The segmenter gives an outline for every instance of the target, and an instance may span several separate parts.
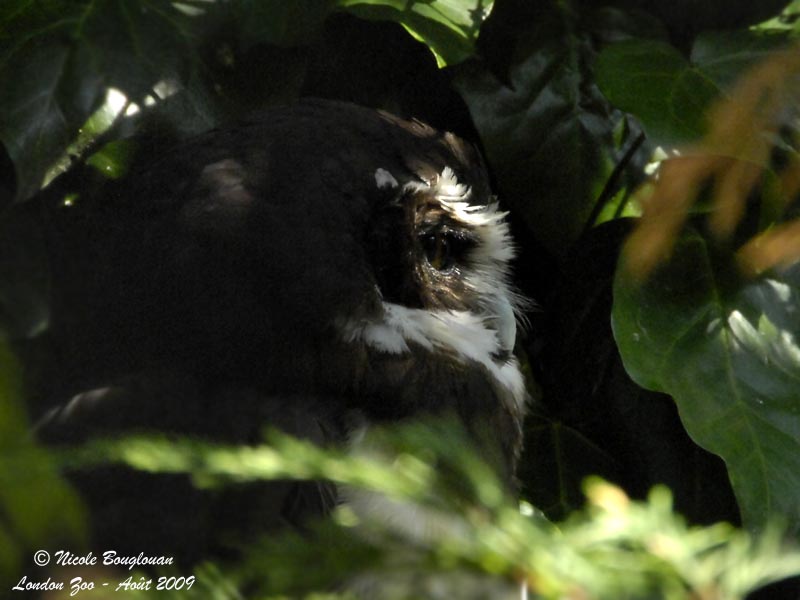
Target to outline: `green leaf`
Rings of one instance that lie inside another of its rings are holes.
[[[525,453],[521,459],[518,475],[523,484],[526,499],[552,519],[557,520],[564,519],[583,504],[582,483],[590,475],[614,473],[615,467],[613,457],[576,429],[567,424],[549,419],[535,413],[526,417],[526,440]]]
[[[609,46],[601,52],[596,65],[597,82],[604,95],[618,108],[632,114],[640,120],[651,139],[660,144],[674,144],[698,138],[705,132],[705,111],[713,100],[719,96],[720,91],[716,84],[701,71],[693,66],[672,46],[664,42],[638,39],[623,41]]]
[[[103,98],[108,87],[117,87],[131,98],[142,99],[158,81],[183,77],[191,60],[189,17],[176,10],[168,0],[101,0],[91,1],[56,0],[34,3],[23,0],[6,0],[0,9],[0,137],[16,167],[18,179],[17,198],[26,199],[38,190],[47,171],[73,140],[78,130]]]
[[[282,0],[241,0],[234,5],[240,27],[239,39],[244,48],[261,43],[272,44],[280,46],[290,46],[306,44],[312,41],[335,6],[337,0],[296,0],[289,2]]]
[[[22,573],[22,564],[27,564],[31,557],[26,555],[37,549],[68,541],[77,545],[84,542],[82,508],[73,492],[59,477],[48,454],[33,444],[22,407],[22,386],[19,366],[4,337],[0,333],[0,546],[0,581],[10,581]]]
[[[474,45],[481,25],[488,16],[492,8],[493,0],[338,0],[339,7],[361,18],[379,20],[388,20],[400,23],[415,37],[427,45],[435,55],[440,66],[452,65],[462,62],[474,54]]]
[[[750,30],[741,30],[737,31],[709,32],[699,35],[691,51],[691,62],[721,89],[729,89],[746,69],[767,59],[776,52],[787,48],[791,41],[791,37],[788,33],[774,32],[762,32]]]
[[[615,284],[615,301],[612,315],[615,336],[628,372],[640,385],[672,395],[688,432],[698,444],[724,458],[746,526],[759,529],[771,518],[787,519],[795,533],[800,532],[800,348],[797,337],[800,327],[800,271],[795,270],[739,285],[712,258],[708,244],[699,234],[690,231],[681,239],[670,262],[643,286],[633,286],[620,268]]]
[[[596,55],[592,40],[600,33],[580,28],[584,24],[575,22],[572,15],[555,11],[550,14],[538,15],[533,23],[519,25],[510,23],[517,46],[513,51],[514,58],[507,75],[508,82],[490,71],[486,63],[469,62],[459,67],[455,83],[470,110],[489,162],[497,179],[497,191],[504,202],[523,219],[533,235],[555,255],[563,256],[586,228],[611,173],[638,134],[637,130],[623,128],[625,135],[615,139],[616,126],[623,116],[612,108],[596,86],[591,66]],[[623,168],[618,185],[626,188],[640,174],[649,148],[645,144]],[[499,44],[508,44],[508,39],[502,36],[498,39],[486,38],[484,46],[499,52]]]
[[[520,579],[527,582],[537,599],[565,598],[577,590],[599,600],[626,598],[681,598],[701,592],[714,598],[742,598],[750,589],[800,572],[800,552],[783,544],[779,529],[771,527],[757,540],[725,523],[707,527],[690,526],[674,511],[670,492],[662,487],[653,488],[645,502],[632,501],[622,490],[596,479],[586,485],[589,506],[555,528],[529,506],[501,503],[485,509],[479,494],[465,490],[475,484],[499,486],[479,457],[446,425],[426,430],[418,425],[384,432],[351,453],[321,449],[308,441],[274,435],[271,445],[240,447],[212,446],[196,441],[155,438],[130,438],[85,447],[71,458],[85,465],[118,460],[149,471],[192,474],[195,481],[209,477],[232,481],[294,478],[309,479],[326,478],[388,496],[403,514],[412,514],[423,528],[409,527],[406,519],[387,519],[354,503],[341,505],[325,523],[310,530],[276,537],[274,533],[246,549],[244,563],[234,567],[236,576],[232,581],[223,573],[203,572],[201,586],[212,580],[228,590],[234,582],[258,597],[281,593],[295,597],[320,590],[342,588],[342,581],[359,585],[380,582],[378,598],[502,598],[518,596]],[[307,565],[322,565],[309,573]]]
[[[616,107],[633,115],[640,121],[651,139],[660,145],[673,145],[695,141],[707,131],[706,113],[713,102],[727,92],[746,69],[766,59],[775,51],[786,48],[791,39],[788,33],[764,32],[749,30],[704,33],[696,38],[689,61],[672,45],[660,41],[640,39],[627,40],[610,45],[601,52],[597,64],[597,81],[603,93]]]

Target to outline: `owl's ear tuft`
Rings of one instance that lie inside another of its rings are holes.
[[[255,198],[246,185],[246,172],[242,164],[232,158],[228,158],[206,165],[202,170],[188,200],[181,211],[181,221],[191,231],[198,233],[232,234],[239,230],[254,206]]]

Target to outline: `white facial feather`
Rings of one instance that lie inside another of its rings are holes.
[[[493,201],[486,204],[471,205],[468,201],[471,195],[469,186],[459,183],[453,170],[446,166],[437,179],[432,182],[431,187],[443,207],[457,220],[470,228],[478,239],[478,245],[469,253],[470,264],[464,270],[463,279],[481,298],[485,313],[490,316],[494,315],[493,321],[504,348],[509,351],[513,348],[516,332],[516,318],[524,322],[523,311],[529,307],[528,300],[514,292],[509,282],[510,274],[509,262],[515,257],[515,249],[506,220],[508,213],[498,210],[498,203]]]
[[[391,173],[385,169],[379,168],[375,170],[374,176],[376,184],[379,189],[390,188],[395,188],[399,185],[397,181]]]
[[[362,343],[376,351],[391,354],[408,354],[413,346],[432,352],[447,352],[460,361],[472,361],[483,365],[498,383],[509,391],[515,405],[512,409],[521,411],[525,396],[524,382],[515,358],[498,361],[497,356],[508,356],[513,349],[516,336],[516,321],[525,301],[513,292],[509,283],[509,261],[514,257],[514,249],[505,218],[507,213],[499,211],[496,201],[480,205],[469,204],[472,191],[468,185],[460,183],[452,169],[446,166],[440,174],[431,182],[412,181],[405,184],[403,189],[416,192],[433,192],[443,208],[456,220],[462,223],[474,233],[478,241],[469,256],[469,263],[463,270],[463,282],[475,291],[480,303],[480,311],[430,310],[411,308],[388,302],[382,302],[382,316],[367,320],[341,320],[338,325],[344,341],[348,343]],[[398,186],[396,179],[385,169],[379,168],[374,173],[376,184],[379,188]]]
[[[514,410],[521,410],[525,396],[524,382],[515,358],[505,361],[496,361],[495,356],[510,349],[504,345],[510,341],[502,338],[513,335],[509,330],[497,331],[487,326],[487,318],[467,311],[428,310],[411,308],[383,301],[383,317],[379,320],[343,321],[339,327],[345,342],[350,343],[360,342],[378,351],[393,354],[406,354],[411,352],[410,344],[431,351],[447,351],[460,361],[473,361],[482,365],[489,371],[496,381],[510,392],[515,403]]]

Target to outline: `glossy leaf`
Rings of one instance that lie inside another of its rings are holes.
[[[130,97],[140,100],[159,80],[184,76],[191,59],[188,17],[176,10],[168,0],[99,0],[95,2],[60,0],[32,5],[22,0],[6,0],[0,9],[0,137],[16,167],[18,183],[17,198],[27,198],[39,188],[47,171],[73,140],[78,130],[103,98],[108,87],[117,87]]]
[[[596,54],[593,40],[600,32],[591,30],[589,20],[575,22],[570,14],[555,11],[533,17],[530,24],[503,23],[516,46],[510,51],[513,55],[506,82],[485,63],[467,63],[459,70],[456,85],[469,107],[488,159],[496,177],[499,195],[508,206],[523,218],[533,236],[556,255],[563,256],[596,215],[596,205],[602,196],[610,174],[637,137],[638,130],[623,127],[625,135],[614,137],[623,116],[611,107],[596,86],[591,68]],[[643,165],[641,158],[649,153],[646,144],[622,170],[619,185],[633,184]],[[622,22],[602,21],[609,24],[603,34],[610,35],[624,26]],[[490,37],[485,41],[488,46],[509,41],[504,37],[494,40]]]
[[[649,40],[626,40],[610,46],[601,53],[597,63],[597,81],[604,95],[617,107],[632,114],[640,120],[651,139],[660,144],[675,144],[700,137],[705,130],[704,112],[720,92],[717,86],[686,60],[677,49],[664,42]]]
[[[698,36],[691,53],[691,62],[720,88],[729,89],[746,69],[767,59],[777,51],[785,49],[791,41],[791,36],[786,32],[761,32],[749,30],[739,30],[720,32],[708,32]]]
[[[771,518],[787,519],[795,533],[800,532],[800,347],[797,336],[800,331],[800,270],[794,270],[740,285],[715,262],[706,241],[698,234],[689,232],[680,241],[671,260],[648,283],[640,287],[632,286],[621,269],[616,278],[613,317],[615,336],[628,372],[642,386],[670,394],[676,400],[685,428],[698,444],[724,458],[746,526],[759,529]]]
[[[739,31],[703,33],[696,39],[688,61],[677,48],[663,41],[640,39],[625,40],[611,45],[602,51],[597,63],[597,81],[604,95],[618,108],[631,114],[641,121],[649,137],[659,145],[674,145],[695,141],[707,131],[706,112],[714,101],[723,96],[746,70],[787,45],[791,37],[785,32],[780,34],[743,30]]]
[[[493,0],[338,0],[339,6],[357,16],[368,19],[391,20],[400,23],[415,37],[426,44],[436,56],[440,66],[457,64],[470,57],[474,52],[474,45],[481,25],[491,12]]]
[[[658,18],[670,32],[670,37],[684,44],[693,40],[698,33],[713,30],[728,30],[736,28],[744,29],[780,13],[781,9],[788,4],[791,0],[761,0],[750,2],[730,2],[726,0],[673,0],[669,2],[654,2],[650,0],[582,0],[586,5],[609,4],[626,8],[630,10],[643,10]]]
[[[472,55],[480,26],[491,10],[493,0],[304,0],[296,2],[287,2],[280,0],[241,0],[231,5],[240,31],[240,42],[244,48],[257,44],[272,44],[280,46],[310,45],[319,34],[327,17],[336,10],[347,12],[367,20],[393,21],[401,24],[416,38],[427,45],[437,58],[440,66],[458,63]]]

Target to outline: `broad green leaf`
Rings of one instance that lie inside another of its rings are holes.
[[[667,485],[674,496],[676,508],[693,523],[708,523],[738,518],[738,510],[723,461],[701,449],[687,436],[672,397],[640,388],[630,378],[624,369],[611,329],[612,290],[619,248],[630,232],[631,223],[621,219],[592,228],[576,244],[568,259],[562,263],[559,283],[543,308],[547,316],[533,326],[538,335],[528,349],[536,368],[541,397],[526,418],[525,450],[517,473],[529,500],[551,517],[560,517],[575,509],[584,478],[594,474],[619,484],[632,497],[642,497],[655,485]]]
[[[494,0],[338,0],[339,7],[357,16],[368,19],[396,21],[401,24],[415,37],[427,45],[435,55],[440,66],[453,65],[461,62],[473,55],[475,42],[482,23],[489,16]]]
[[[768,59],[776,52],[787,48],[791,41],[791,37],[788,33],[774,32],[763,32],[748,30],[737,30],[739,31],[708,32],[698,36],[692,48],[691,62],[719,87],[724,90],[729,89],[748,68]]]
[[[692,41],[697,33],[712,30],[727,30],[746,27],[758,23],[779,13],[790,0],[762,0],[747,2],[731,2],[727,0],[673,0],[669,2],[654,2],[650,0],[582,0],[590,5],[599,4],[609,4],[635,10],[644,10],[663,22],[665,27],[671,31],[672,37],[683,42]]]
[[[748,68],[768,58],[775,51],[786,48],[791,38],[788,33],[762,32],[750,30],[732,31],[703,33],[695,40],[689,61],[673,46],[665,42],[641,39],[627,40],[610,45],[602,51],[597,63],[597,81],[604,95],[618,108],[631,114],[640,120],[651,139],[659,145],[673,145],[695,141],[707,131],[706,112],[714,101],[724,95]]]
[[[800,1],[796,0],[790,0],[785,6],[783,10],[777,16],[773,10],[768,16],[764,16],[761,23],[754,25],[752,29],[764,31],[791,31],[800,32],[800,20],[797,19],[800,14]]]
[[[18,179],[17,198],[24,199],[33,194],[40,186],[47,171],[73,140],[79,128],[98,105],[109,87],[116,87],[133,99],[141,100],[159,80],[184,78],[192,58],[190,48],[189,17],[175,9],[168,0],[56,0],[34,3],[23,0],[5,0],[0,8],[0,137],[16,167]]]
[[[505,83],[484,64],[473,60],[459,67],[455,84],[469,108],[497,182],[497,190],[502,200],[524,220],[531,233],[555,255],[562,257],[587,226],[587,221],[596,222],[595,207],[617,163],[634,142],[638,131],[625,127],[625,135],[615,138],[616,126],[623,117],[611,107],[596,86],[591,68],[596,55],[592,39],[602,33],[580,28],[587,23],[576,23],[570,14],[553,11],[528,24],[504,24],[513,29],[517,47],[506,51],[514,56]],[[650,152],[645,144],[624,168],[614,191],[634,183],[643,166],[642,157]]]
[[[689,232],[680,240],[670,261],[645,285],[633,286],[620,268],[615,284],[615,299],[612,318],[615,336],[628,372],[642,386],[670,394],[676,400],[685,428],[697,443],[724,458],[746,526],[757,529],[774,517],[787,520],[795,533],[800,532],[800,345],[800,271],[796,269],[741,285],[725,274],[727,270],[714,261],[706,241],[697,233]]]
[[[309,43],[318,33],[326,18],[336,5],[336,0],[294,0],[290,2],[283,0],[241,0],[234,3],[240,28],[239,40],[245,48],[253,44],[264,43],[282,46],[291,46]]]
[[[704,113],[712,101],[719,96],[720,90],[703,72],[693,66],[673,47],[665,42],[638,39],[623,41],[609,46],[601,52],[596,65],[596,76],[599,87],[608,100],[618,108],[630,113],[640,120],[651,139],[659,144],[670,145],[698,138],[706,130]]]
[[[218,8],[222,13],[229,12],[234,16],[238,30],[237,42],[244,49],[257,44],[292,46],[312,44],[319,35],[327,17],[334,11],[343,11],[368,20],[393,21],[402,25],[413,36],[426,45],[436,56],[441,67],[463,61],[474,53],[474,45],[481,25],[491,11],[493,0],[304,0],[290,2],[279,0],[239,0]]]

